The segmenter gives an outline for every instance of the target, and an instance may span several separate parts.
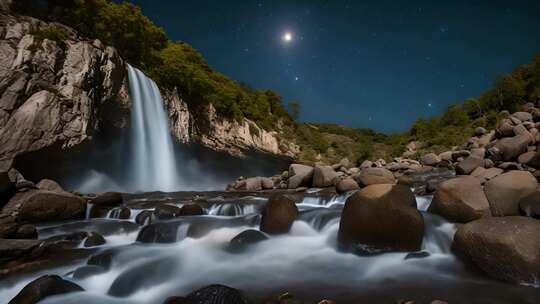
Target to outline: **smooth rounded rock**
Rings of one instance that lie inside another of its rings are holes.
[[[394,176],[392,172],[384,168],[363,168],[360,174],[355,177],[355,181],[356,180],[360,186],[366,186],[376,184],[394,184],[395,180]]]
[[[480,180],[471,176],[461,176],[441,182],[438,188],[434,195],[433,199],[428,211],[439,215],[452,222],[465,223],[483,217],[491,215],[490,206],[482,187]]]
[[[419,251],[421,246],[424,232],[424,223],[423,218],[416,206],[416,200],[409,187],[402,185],[379,184],[368,186],[357,192],[347,199],[341,216],[338,237],[341,244],[356,246],[367,246],[385,251]]]
[[[510,171],[500,175],[486,182],[484,187],[484,191],[490,205],[491,212],[493,216],[501,216],[520,215],[519,204],[520,199],[535,190],[538,186],[538,182],[531,173],[524,171]]]
[[[74,292],[84,291],[84,289],[76,284],[63,279],[57,275],[45,275],[27,284],[8,304],[32,304],[37,303],[46,298],[51,296]]]
[[[287,233],[290,229],[293,223],[297,217],[299,212],[295,202],[291,197],[284,195],[276,195],[271,197],[265,206],[262,212],[262,217],[260,227],[261,231],[271,234],[278,234]]]

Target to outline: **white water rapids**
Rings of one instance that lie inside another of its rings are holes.
[[[340,213],[347,196],[329,197],[306,197],[298,205],[301,214],[288,234],[277,236],[250,246],[246,252],[232,253],[225,250],[230,240],[245,229],[258,229],[258,220],[253,220],[265,202],[265,198],[249,197],[238,203],[231,202],[219,197],[208,201],[214,204],[206,211],[212,215],[192,217],[187,221],[182,219],[177,229],[177,242],[166,244],[135,242],[141,228],[133,223],[135,214],[140,213],[141,209],[133,209],[132,216],[128,220],[98,219],[44,226],[39,229],[40,239],[73,231],[96,231],[104,235],[107,243],[99,248],[100,252],[112,249],[113,259],[110,270],[82,279],[73,277],[73,271],[85,265],[85,261],[69,266],[51,269],[41,273],[58,274],[84,287],[85,292],[51,297],[42,302],[51,304],[68,303],[162,303],[165,298],[174,295],[184,295],[203,286],[216,283],[238,288],[255,297],[290,290],[301,292],[306,289],[329,297],[351,290],[358,292],[368,291],[378,286],[394,286],[424,284],[447,285],[470,284],[477,289],[473,279],[463,276],[463,265],[451,254],[450,245],[456,227],[436,216],[423,212],[426,228],[423,250],[429,253],[428,257],[405,259],[406,253],[388,253],[375,256],[361,257],[335,249]],[[0,299],[11,299],[27,283],[36,278],[36,274],[8,283],[0,283]],[[189,237],[187,232],[194,227],[195,231],[212,227],[203,237]],[[418,202],[422,209],[429,205],[430,197],[417,197]],[[127,294],[112,296],[120,291]]]

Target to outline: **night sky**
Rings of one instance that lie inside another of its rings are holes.
[[[255,88],[269,88],[275,90],[287,101],[296,99],[302,106],[300,121],[334,122],[353,127],[367,127],[386,132],[405,131],[419,116],[428,117],[441,113],[450,104],[478,95],[493,83],[497,75],[511,71],[520,64],[528,63],[540,50],[540,1],[409,1],[313,1],[215,1],[201,0],[163,1],[137,0],[132,2],[142,7],[144,13],[165,30],[171,39],[185,41],[200,51],[214,69]]]

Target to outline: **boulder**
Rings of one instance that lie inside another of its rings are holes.
[[[496,134],[495,134],[498,138],[511,137],[515,135],[512,123],[508,121],[503,121],[500,125],[498,129],[496,130]]]
[[[423,218],[416,206],[416,199],[409,187],[402,185],[376,184],[368,186],[349,197],[346,202],[341,217],[338,236],[340,243],[349,246],[366,248],[366,246],[387,251],[418,251],[421,247],[424,231],[424,223]]]
[[[477,167],[470,175],[479,179],[481,183],[483,183],[487,181],[496,177],[504,172],[502,169],[498,168],[490,168],[486,169],[482,167]]]
[[[16,222],[16,218],[14,216],[7,214],[0,214],[0,239],[4,239],[15,238],[15,235],[20,225]]]
[[[269,190],[274,188],[274,182],[271,178],[263,177],[261,179],[261,185],[262,189]]]
[[[314,172],[314,168],[310,166],[299,164],[292,164],[289,166],[289,170],[288,189],[295,189],[302,186],[311,185]]]
[[[540,151],[536,151],[534,155],[530,158],[526,164],[531,167],[538,169],[540,169]]]
[[[478,128],[475,128],[474,132],[475,136],[479,137],[487,133],[488,132],[485,128],[481,127],[476,127]]]
[[[530,151],[522,154],[517,158],[517,162],[521,164],[528,164],[533,158],[536,154],[536,152],[534,151]]]
[[[477,143],[478,143],[479,147],[484,147],[490,143],[495,137],[495,130],[494,132],[493,130],[488,133],[485,134],[480,137]]]
[[[338,175],[337,174],[331,166],[317,166],[314,168],[313,179],[313,184],[312,182],[313,187],[320,188],[329,187],[333,185],[335,179]]]
[[[500,216],[519,215],[519,200],[527,195],[537,188],[538,183],[531,173],[524,171],[510,171],[494,178],[485,183],[484,191],[489,202],[492,215],[495,216]]]
[[[100,194],[89,202],[90,203],[94,205],[99,205],[116,206],[121,205],[123,202],[123,197],[121,193],[117,192],[108,192]]]
[[[519,200],[519,206],[521,213],[522,214],[531,217],[535,218],[540,219],[540,189],[538,188],[533,191]]]
[[[232,252],[241,252],[251,245],[268,239],[269,237],[264,233],[258,230],[249,229],[242,232],[236,236],[231,240],[227,249]]]
[[[439,215],[452,222],[465,223],[483,217],[491,215],[489,203],[482,188],[480,181],[476,178],[471,176],[461,176],[441,182],[438,188],[434,195],[433,199],[428,211]]]
[[[19,226],[15,234],[15,238],[20,239],[37,239],[38,237],[38,233],[34,225],[29,224],[25,224],[20,226]]]
[[[532,121],[533,118],[531,113],[525,112],[516,112],[512,114],[511,117],[514,118],[518,119],[520,122],[531,121]]]
[[[435,153],[429,153],[425,155],[423,155],[420,159],[420,163],[423,165],[434,166],[438,164],[441,160]]]
[[[472,263],[492,277],[498,279],[515,283],[522,283],[537,284],[540,276],[540,228],[540,221],[525,217],[511,216],[509,217],[497,217],[480,219],[460,226],[456,232],[452,246],[459,256]]]
[[[527,146],[531,143],[532,139],[530,135],[526,134],[521,134],[513,137],[505,138],[501,139],[497,141],[493,148],[489,149],[490,153],[494,160],[509,161],[516,158],[523,153],[527,152]]]
[[[271,234],[278,234],[287,233],[290,229],[299,212],[294,200],[290,197],[285,195],[274,195],[267,202],[262,212],[262,217],[260,227],[261,231]]]
[[[0,239],[0,257],[4,260],[11,260],[31,255],[32,251],[43,245],[43,241],[36,240],[16,239]]]
[[[340,180],[336,185],[336,192],[339,194],[345,193],[349,191],[356,190],[360,188],[357,182],[352,178],[347,178]]]
[[[211,285],[195,291],[186,296],[185,298],[189,302],[185,302],[183,303],[201,304],[247,304],[248,302],[244,297],[241,292],[233,288],[228,287],[223,285]],[[175,303],[182,303],[184,302],[172,302]]]
[[[484,159],[486,150],[484,149],[486,148],[474,148],[469,152],[471,152],[470,157],[474,157]]]
[[[239,182],[236,188],[236,190],[249,191],[258,191],[262,190],[262,178],[260,177],[252,177],[246,179]]]
[[[186,204],[181,207],[179,215],[182,216],[191,216],[202,215],[204,214],[204,210],[203,209],[200,205],[196,204]]]
[[[84,243],[84,247],[92,247],[102,245],[106,243],[106,241],[104,237],[98,233],[96,232],[90,232],[87,237]]]
[[[135,217],[135,222],[139,225],[145,225],[150,224],[152,220],[152,216],[153,212],[149,210],[145,210],[141,212]]]
[[[465,159],[457,164],[455,169],[457,174],[465,175],[469,174],[475,170],[476,168],[481,167],[484,165],[484,159],[472,156],[470,156]]]
[[[355,176],[355,180],[357,181],[360,186],[366,186],[376,184],[394,184],[395,180],[394,176],[392,172],[384,168],[363,168],[359,175]]]
[[[370,168],[374,166],[373,162],[369,160],[365,160],[361,163],[360,168],[361,169]]]
[[[175,226],[167,225],[167,223],[152,223],[142,228],[137,237],[137,242],[148,243],[173,243],[177,241],[177,227]]]
[[[86,203],[84,199],[66,192],[61,193],[41,190],[33,190],[19,193],[13,197],[3,209],[4,213],[17,213],[17,221],[34,223],[39,222],[56,221],[72,219],[81,219],[85,218],[86,207]]]
[[[452,158],[452,151],[445,151],[447,152],[443,152],[438,155],[439,158],[443,161],[450,161],[454,160]]]
[[[27,284],[8,304],[32,304],[37,303],[48,297],[61,294],[84,291],[84,289],[78,285],[69,281],[63,279],[57,275],[45,275]]]
[[[130,208],[124,206],[120,206],[111,210],[109,217],[115,219],[129,219],[131,215],[131,209],[128,209]]]
[[[172,205],[164,204],[160,204],[162,205],[157,206],[154,211],[154,216],[159,219],[163,220],[164,219],[169,219],[177,217],[181,215],[181,210],[179,207]]]
[[[41,190],[45,190],[55,192],[64,192],[63,188],[56,182],[52,180],[46,179],[41,179],[36,186],[37,188]]]

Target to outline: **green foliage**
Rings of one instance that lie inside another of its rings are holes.
[[[300,104],[296,101],[290,101],[288,104],[289,108],[291,112],[291,116],[296,120],[298,119],[300,112]]]
[[[46,39],[60,43],[63,42],[69,38],[69,36],[68,32],[64,29],[59,27],[51,26],[47,26],[42,28],[41,28],[35,32],[33,34],[36,40],[40,42]]]

